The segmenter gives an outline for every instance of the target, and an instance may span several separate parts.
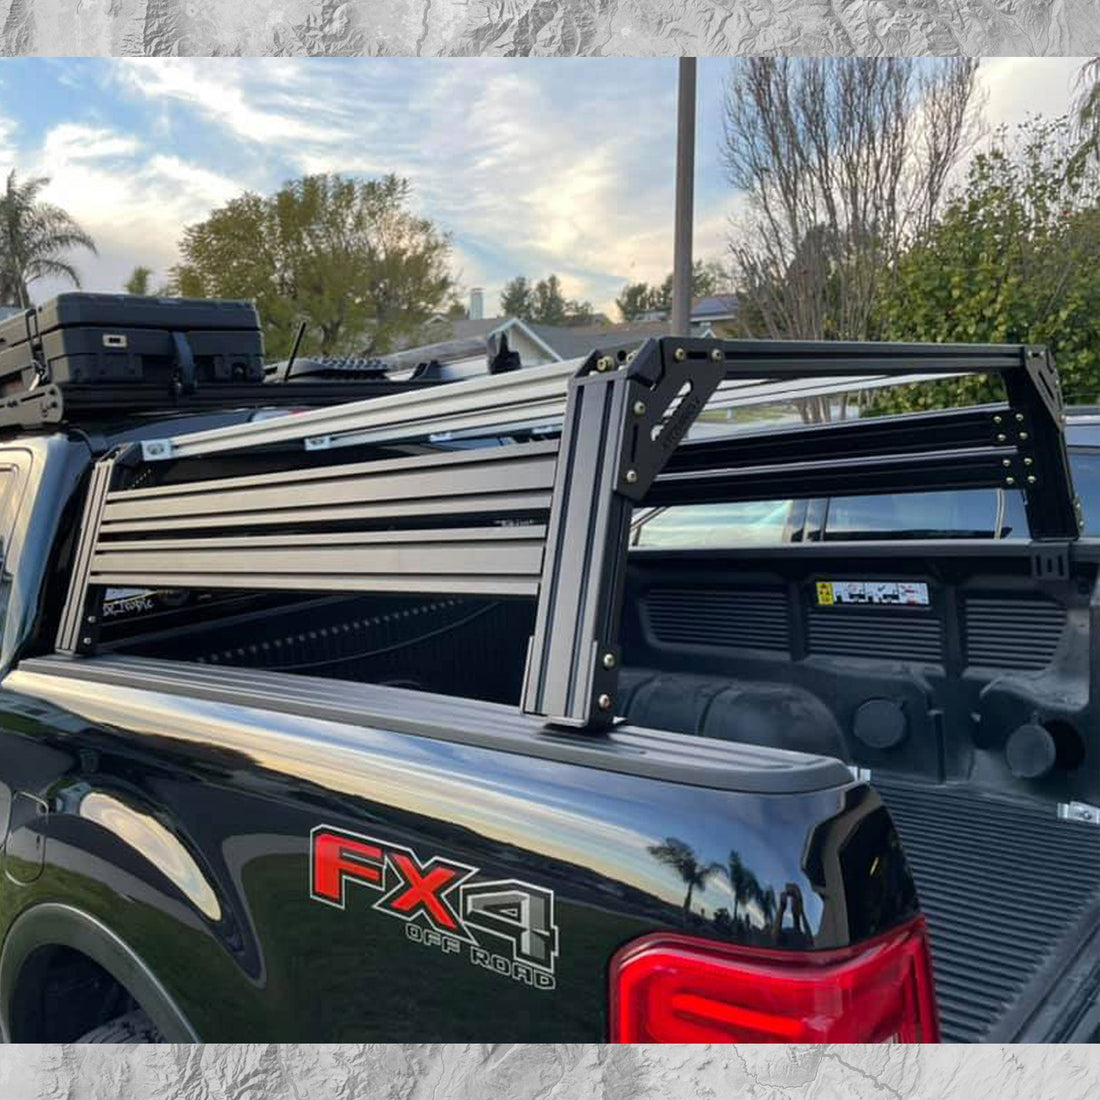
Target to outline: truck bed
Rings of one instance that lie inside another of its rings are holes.
[[[1009,1041],[1019,1036],[1036,1004],[1058,983],[1078,947],[1100,925],[1100,829],[1096,825],[1058,820],[1052,809],[994,796],[963,783],[937,787],[893,779],[874,780],[899,831],[930,928],[943,1039],[954,1042]]]

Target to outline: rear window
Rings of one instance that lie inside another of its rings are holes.
[[[1028,530],[1022,492],[970,491],[839,497],[828,500],[821,532],[815,534],[812,521],[803,531],[803,516],[820,513],[820,508],[807,510],[808,502],[791,500],[670,507],[642,513],[636,518],[632,546],[656,548],[720,548],[772,546],[795,541],[847,541],[897,539],[1000,538],[1027,538]]]
[[[1001,493],[995,490],[963,490],[874,496],[832,498],[828,504],[824,535],[826,541],[914,538],[926,539],[1027,537],[1028,533],[1022,492],[1012,491]]]
[[[766,546],[823,537],[826,542],[915,538],[1029,538],[1023,492],[1015,490],[969,490],[831,498],[826,504],[825,520],[820,536],[802,528],[802,519],[807,513],[807,502],[790,500],[744,503],[725,503],[653,509],[637,514],[631,545],[654,548],[688,548]],[[1100,448],[1069,448],[1075,490],[1082,504],[1085,536],[1100,537]]]
[[[795,501],[777,501],[729,503],[683,506],[654,509],[636,515],[631,544],[641,547],[683,548],[757,546],[773,545],[792,540],[791,518]]]

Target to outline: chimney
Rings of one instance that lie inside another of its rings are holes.
[[[484,318],[484,308],[483,289],[479,287],[473,287],[470,292],[470,298],[469,315],[471,320],[480,320]]]

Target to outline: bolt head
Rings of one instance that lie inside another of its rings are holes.
[[[1030,457],[1025,457],[1023,461],[1025,466],[1029,467],[1033,465],[1033,459]]]
[[[603,372],[611,370],[613,366],[613,360],[608,355],[598,358],[596,366],[598,371]]]
[[[614,653],[608,652],[603,655],[601,663],[605,669],[613,669],[616,665],[616,659]]]
[[[679,362],[683,362],[687,358],[685,349],[681,347],[677,347],[674,351],[674,359]]]
[[[713,348],[710,355],[712,361],[717,363],[723,361],[725,357],[721,348]]]
[[[646,415],[647,407],[644,401],[638,400],[633,404],[633,411],[635,415],[640,417]]]
[[[630,484],[635,484],[638,480],[638,475],[636,470],[632,469],[628,469],[625,473],[625,481]]]
[[[597,704],[601,710],[606,711],[610,709],[612,704],[612,699],[610,695],[606,693],[598,695]]]
[[[1022,423],[1024,419],[1023,413],[1016,413],[1015,418],[1017,422]]]
[[[993,420],[995,424],[1001,424],[1003,419],[1001,415],[997,414],[998,415],[994,415]]]
[[[92,644],[92,638],[86,635],[82,640],[82,644],[89,646]]]
[[[1006,441],[1006,434],[1000,433],[996,436],[997,442],[1002,443]]]
[[[1005,484],[1010,486],[1015,485],[1015,478],[1011,476],[1005,478]]]
[[[1002,462],[1003,467],[1007,468],[1011,467],[1011,459],[1003,459]]]
[[[1036,475],[1028,475],[1027,480],[1028,484],[1032,485],[1036,484],[1037,480]]]
[[[1021,441],[1026,440],[1030,437],[1027,432],[1019,432],[1019,438]]]

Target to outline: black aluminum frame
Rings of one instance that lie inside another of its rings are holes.
[[[1005,485],[1023,488],[1034,538],[1064,544],[1080,532],[1063,435],[1061,397],[1053,365],[1043,349],[995,346],[771,343],[668,338],[648,341],[635,355],[594,352],[569,382],[559,438],[336,465],[341,435],[333,436],[333,466],[149,487],[132,487],[134,471],[169,454],[186,464],[189,453],[316,444],[310,415],[275,422],[278,438],[261,424],[215,433],[209,449],[188,451],[186,435],[156,451],[130,446],[95,465],[57,646],[65,654],[92,653],[106,585],[433,592],[537,597],[536,622],[528,653],[521,704],[522,712],[553,723],[595,729],[607,726],[615,715],[619,625],[631,512],[639,504]],[[743,376],[773,379],[865,375],[954,375],[965,372],[1002,374],[1009,401],[988,408],[828,425],[686,444],[681,441],[722,381]],[[524,410],[505,400],[494,418],[493,388],[451,383],[445,400],[471,412],[487,437]],[[325,419],[349,438],[378,421],[366,402],[362,409]],[[395,407],[386,413],[400,439],[430,439],[434,425],[409,429]],[[541,382],[529,400],[546,404]]]

